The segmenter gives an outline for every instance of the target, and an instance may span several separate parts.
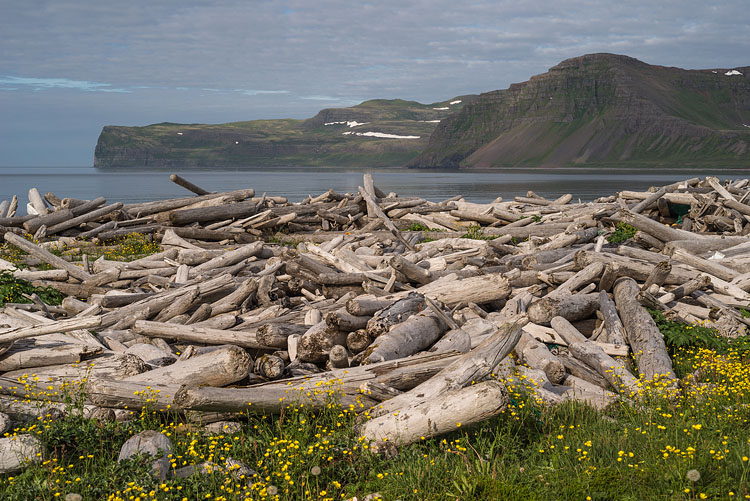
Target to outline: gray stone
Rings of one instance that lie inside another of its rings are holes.
[[[136,455],[143,454],[149,455],[155,457],[161,457],[172,453],[173,448],[170,440],[164,435],[154,430],[146,430],[128,439],[123,445],[119,455],[118,462]]]
[[[0,435],[2,435],[10,429],[11,425],[11,420],[9,416],[1,412],[0,413]]]
[[[65,501],[82,501],[83,498],[81,494],[75,493],[68,493],[65,497]]]
[[[0,438],[0,473],[11,473],[21,470],[28,465],[41,462],[44,450],[44,445],[37,437],[27,434],[24,434],[13,437]]]
[[[239,432],[241,429],[241,424],[237,422],[231,421],[218,421],[213,423],[208,424],[203,427],[203,430],[207,433],[215,435],[224,434],[233,434]]]

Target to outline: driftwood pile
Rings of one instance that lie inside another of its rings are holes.
[[[671,320],[712,324],[726,337],[743,336],[750,321],[741,314],[750,301],[750,191],[747,179],[723,185],[715,178],[689,180],[646,192],[624,192],[592,202],[574,203],[570,194],[551,201],[531,192],[514,200],[475,204],[458,197],[438,203],[380,192],[368,174],[357,194],[324,193],[297,203],[244,190],[211,194],[174,175],[172,179],[196,193],[194,197],[127,205],[59,198],[30,190],[29,216],[15,216],[15,201],[0,203],[0,230],[6,242],[26,251],[27,270],[0,261],[0,267],[39,286],[53,286],[68,295],[60,307],[49,306],[33,295],[34,305],[5,305],[0,322],[0,380],[0,412],[15,422],[53,411],[53,403],[41,410],[17,399],[62,400],[66,385],[85,377],[86,415],[122,419],[145,404],[208,422],[254,413],[276,413],[292,403],[326,406],[333,394],[345,406],[368,415],[360,432],[370,440],[407,443],[488,418],[504,410],[510,398],[501,377],[519,373],[535,383],[530,390],[546,403],[576,398],[604,407],[619,394],[630,399],[639,391],[636,373],[645,378],[676,379],[664,341],[646,307],[660,310]],[[129,262],[98,260],[73,264],[65,256],[134,232],[148,234],[161,244],[162,252]],[[607,238],[622,221],[638,231],[621,244],[608,243]],[[49,252],[52,246],[65,251],[62,258]],[[409,231],[417,224],[435,231]],[[52,270],[37,270],[39,263],[51,264]],[[21,237],[32,233],[39,245]]]

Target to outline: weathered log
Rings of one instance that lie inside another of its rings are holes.
[[[402,409],[395,415],[386,415],[367,421],[358,432],[368,440],[385,441],[399,445],[406,445],[418,441],[424,437],[432,437],[456,430],[459,426],[472,424],[486,420],[504,411],[510,401],[508,393],[503,384],[497,381],[485,381],[474,385],[451,392],[429,400],[423,400]]]
[[[259,343],[265,346],[276,348],[286,349],[288,345],[288,338],[292,335],[303,335],[309,328],[310,326],[290,323],[270,323],[257,328],[256,337]]]
[[[623,363],[614,359],[608,355],[598,346],[590,341],[565,319],[561,317],[554,317],[551,323],[556,332],[568,342],[568,349],[572,355],[594,369],[603,377],[618,391],[631,396],[638,393],[638,382],[634,377],[625,367]]]
[[[534,323],[548,326],[552,318],[560,315],[570,321],[575,321],[584,319],[591,315],[599,306],[599,294],[575,294],[573,295],[559,295],[547,296],[531,304],[528,309],[529,320]]]
[[[622,345],[626,345],[627,341],[626,332],[617,312],[615,304],[605,291],[601,291],[599,295],[600,312],[602,313],[604,325],[606,330],[605,334],[601,341],[613,344]]]
[[[456,305],[460,303],[470,303],[481,304],[506,298],[510,296],[511,288],[509,281],[499,272],[456,280],[447,276],[416,289],[417,292],[450,306]]]
[[[340,309],[325,315],[325,321],[330,328],[337,329],[344,332],[350,332],[366,328],[371,317],[367,316],[355,316],[348,313],[344,307]]]
[[[435,343],[428,351],[435,353],[448,352],[453,351],[463,353],[470,351],[472,347],[472,337],[467,331],[460,329],[453,329],[445,333],[442,338]]]
[[[216,257],[196,266],[192,268],[189,276],[194,277],[205,271],[230,266],[236,264],[250,257],[259,255],[263,250],[264,242],[253,242],[231,251],[225,252]]]
[[[710,276],[705,275],[701,275],[688,281],[677,287],[670,292],[660,297],[659,301],[666,304],[691,294],[697,290],[705,288],[709,286],[711,282]]]
[[[378,336],[365,353],[363,364],[370,364],[405,357],[425,349],[431,345],[447,330],[447,326],[442,323],[432,312],[423,312],[409,316],[405,321],[393,326],[388,332]]]
[[[459,356],[449,365],[428,380],[403,394],[383,403],[371,412],[371,415],[377,416],[389,414],[410,406],[417,401],[433,399],[444,393],[462,388],[469,385],[473,382],[480,381],[492,372],[515,347],[521,335],[521,327],[517,324],[505,324],[498,327],[496,332],[477,347],[470,351]]]
[[[176,174],[172,174],[169,176],[171,181],[198,195],[208,195],[209,192],[201,188],[189,181]]]
[[[366,329],[371,338],[375,338],[389,331],[391,327],[406,320],[410,316],[419,312],[426,308],[426,303],[423,296],[415,293],[411,293],[406,297],[396,301],[374,314],[366,323]]]
[[[170,223],[176,226],[184,226],[190,223],[216,221],[228,219],[242,218],[250,216],[257,212],[257,207],[255,203],[251,201],[245,201],[232,204],[221,205],[210,207],[176,210],[169,215]]]
[[[545,345],[526,332],[523,332],[514,350],[519,356],[521,360],[532,368],[544,371],[550,381],[554,384],[560,384],[565,378],[565,368],[563,363],[553,354],[549,350]]]
[[[22,369],[35,368],[52,365],[78,363],[84,357],[92,355],[100,351],[99,347],[95,347],[78,344],[67,344],[69,345],[45,346],[41,346],[18,350],[12,349],[5,353],[0,358],[0,372],[12,371]]]
[[[203,327],[196,325],[180,325],[142,320],[136,320],[132,329],[134,333],[149,337],[159,337],[184,341],[216,345],[231,344],[250,349],[272,349],[272,347],[262,345],[258,341],[255,332],[241,331],[233,331]]]
[[[9,243],[56,268],[66,270],[70,276],[74,277],[82,281],[92,278],[92,276],[81,268],[66,261],[54,255],[37,245],[15,234],[9,232],[4,235],[5,240]]]
[[[347,351],[345,347],[341,345],[336,345],[331,348],[329,355],[329,360],[331,367],[336,368],[349,368],[349,360]]]
[[[662,335],[649,313],[638,302],[636,298],[639,289],[637,283],[631,278],[622,278],[617,281],[614,288],[615,302],[626,331],[628,340],[634,354],[638,368],[640,374],[647,379],[661,378],[674,379],[675,377],[670,358]]]
[[[254,367],[254,373],[268,380],[275,380],[281,378],[283,375],[285,365],[283,360],[277,356],[265,354],[260,356],[255,362]]]
[[[704,236],[694,233],[669,227],[651,219],[624,209],[621,209],[618,213],[622,221],[643,231],[664,242],[676,240],[695,239],[702,239]]]
[[[325,321],[322,321],[310,327],[300,338],[297,347],[297,355],[299,359],[305,362],[321,363],[327,360],[331,348],[336,345],[341,344],[345,344],[347,333],[328,327]]]
[[[87,222],[95,220],[112,213],[122,208],[123,204],[120,202],[97,209],[48,227],[46,231],[46,235],[52,235]]]
[[[663,284],[670,273],[672,268],[671,264],[667,261],[662,261],[657,264],[649,275],[644,283],[641,288],[644,291],[649,289],[653,285],[661,286]]]

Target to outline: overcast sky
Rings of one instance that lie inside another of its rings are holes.
[[[96,140],[103,125],[144,125],[157,122],[216,123],[264,118],[307,118],[323,108],[352,105],[370,98],[403,98],[428,103],[466,94],[506,88],[510,83],[524,81],[567,58],[594,52],[624,53],[650,63],[687,68],[729,68],[750,64],[750,6],[747,0],[706,0],[534,1],[380,0],[376,1],[134,0],[0,0],[0,166],[92,165]]]

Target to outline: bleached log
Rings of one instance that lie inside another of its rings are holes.
[[[500,272],[455,280],[447,276],[416,289],[417,292],[443,303],[448,306],[453,306],[460,303],[470,303],[481,304],[510,297],[511,287],[509,281]]]
[[[433,399],[449,391],[454,391],[469,385],[473,382],[480,381],[491,373],[515,347],[521,335],[521,327],[517,324],[505,324],[497,328],[496,332],[476,348],[459,356],[449,365],[428,380],[401,395],[383,403],[370,413],[375,416],[387,415],[409,406],[419,401]]]
[[[453,329],[445,333],[428,351],[436,353],[453,351],[463,353],[470,351],[472,347],[472,338],[470,334],[460,328],[458,329]]]
[[[568,349],[572,355],[594,369],[603,377],[618,391],[627,395],[638,394],[638,382],[634,377],[625,367],[623,363],[614,359],[608,355],[599,347],[583,336],[575,327],[562,317],[554,317],[551,323],[556,332],[568,342]]]
[[[196,325],[181,325],[141,320],[136,320],[133,329],[134,333],[149,337],[158,337],[183,341],[216,345],[231,344],[250,349],[267,349],[272,348],[263,345],[258,342],[255,332],[206,328]]]
[[[329,355],[329,360],[331,367],[336,368],[349,368],[349,360],[347,351],[345,347],[341,345],[336,345],[331,348]]]
[[[662,261],[657,264],[649,275],[644,283],[641,287],[642,290],[647,290],[653,285],[661,286],[663,284],[670,273],[672,268],[671,264],[667,261]]]
[[[225,252],[214,258],[204,263],[197,265],[191,269],[190,277],[194,277],[205,271],[230,266],[236,264],[250,257],[259,255],[263,250],[264,244],[260,241],[244,245],[232,251]]]
[[[300,338],[297,347],[297,355],[299,359],[305,362],[321,363],[327,361],[330,350],[333,346],[347,343],[346,342],[347,333],[329,327],[324,320],[310,327]]]
[[[275,348],[284,349],[288,348],[288,338],[292,335],[303,335],[309,328],[310,326],[290,323],[269,323],[258,328],[256,334],[256,338],[261,345]]]
[[[618,213],[622,221],[630,225],[655,237],[664,242],[668,242],[673,240],[700,239],[706,238],[702,235],[669,227],[647,217],[632,212],[622,208]]]
[[[423,296],[415,293],[411,293],[406,297],[398,300],[378,311],[366,322],[366,329],[371,338],[375,338],[389,331],[392,326],[404,321],[412,315],[424,310],[427,306]]]
[[[350,332],[366,328],[371,317],[369,316],[354,316],[347,312],[345,308],[340,309],[326,314],[325,319],[327,325],[331,328],[337,329],[344,332]]]
[[[543,370],[552,384],[560,384],[565,378],[566,374],[564,364],[553,354],[549,350],[544,344],[538,341],[528,333],[522,332],[521,336],[515,348],[515,351],[524,363],[535,369]]]
[[[226,346],[205,354],[196,356],[192,358],[123,379],[128,382],[153,383],[172,385],[187,384],[197,386],[222,386],[230,384],[245,378],[252,370],[252,360],[245,350],[237,346]]]
[[[660,297],[659,301],[666,304],[691,294],[695,291],[701,289],[708,287],[710,285],[711,281],[710,277],[706,275],[701,275],[688,281],[674,289],[670,292]]]
[[[638,302],[636,298],[639,289],[637,283],[629,278],[620,278],[614,288],[615,302],[626,331],[628,340],[636,360],[639,373],[647,379],[653,379],[657,377],[671,379],[675,378],[670,356],[667,351],[663,336],[648,312]]]
[[[275,380],[281,378],[283,375],[285,365],[283,360],[277,356],[265,354],[259,357],[255,362],[253,371],[258,375],[267,380]]]
[[[507,406],[510,400],[504,385],[497,381],[485,381],[474,385],[451,392],[430,400],[424,400],[399,410],[398,415],[386,415],[367,421],[358,432],[366,439],[376,441],[386,441],[400,445],[406,445],[418,441],[423,437],[432,437],[456,430],[460,426],[481,422],[501,413]]]
[[[94,347],[78,344],[70,344],[44,347],[44,345],[27,349],[11,350],[0,357],[0,372],[12,371],[22,369],[35,368],[52,365],[78,363],[83,357],[92,355],[100,351],[99,347]]]
[[[394,326],[387,332],[377,337],[368,349],[362,364],[371,364],[405,357],[423,350],[433,344],[448,328],[431,312],[422,312],[411,316],[404,321]]]
[[[742,273],[731,269],[716,262],[701,258],[679,248],[672,249],[672,258],[699,270],[729,282],[730,282]]]
[[[67,271],[69,275],[83,281],[93,277],[81,268],[64,260],[40,247],[15,234],[9,232],[4,235],[5,240],[11,244],[39,259],[49,264],[54,268],[63,269]]]
[[[584,319],[591,315],[598,307],[599,303],[598,294],[575,294],[565,296],[549,295],[531,304],[528,308],[528,312],[529,320],[534,323],[544,325],[548,325],[553,317],[557,316],[561,316],[570,321],[575,321]]]

